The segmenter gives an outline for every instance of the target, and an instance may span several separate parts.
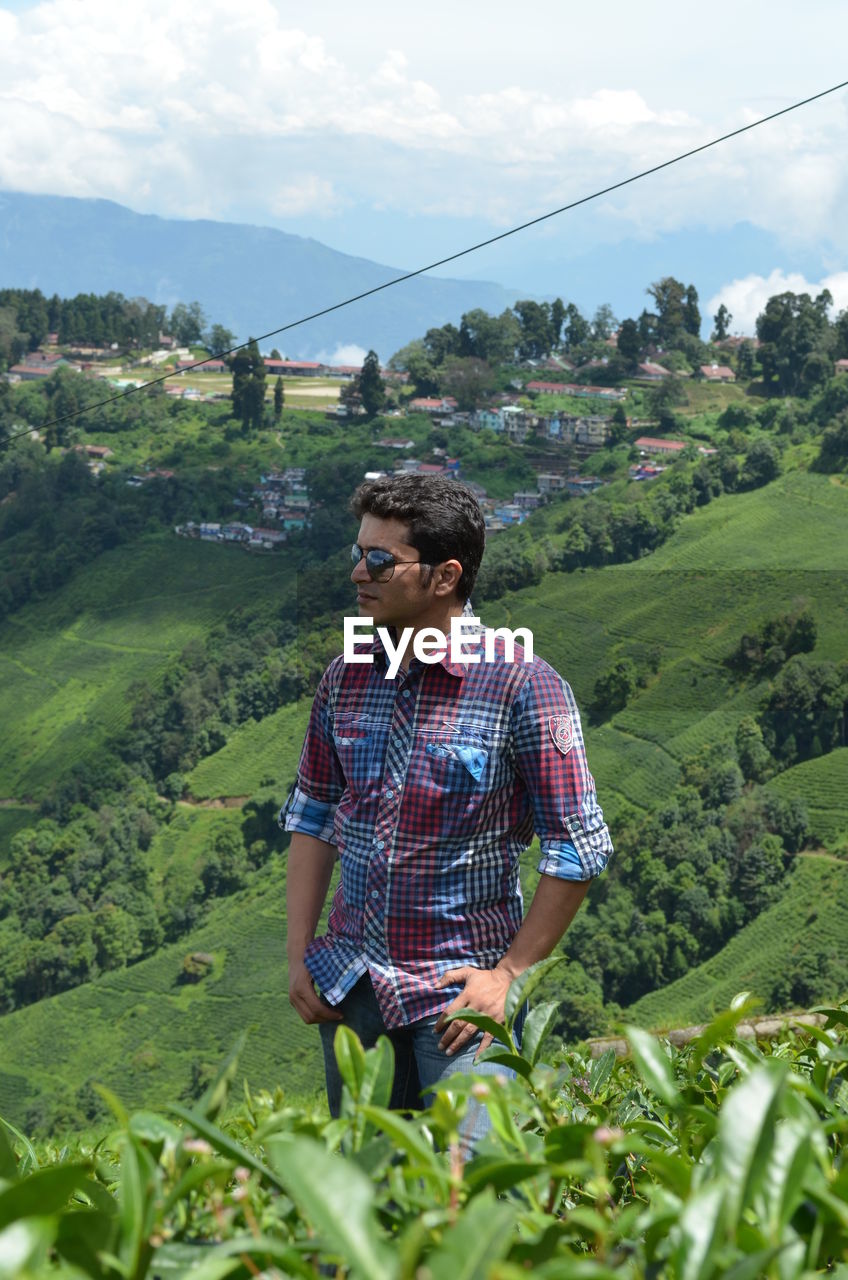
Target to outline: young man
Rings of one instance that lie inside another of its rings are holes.
[[[392,1107],[420,1107],[423,1093],[454,1071],[486,1070],[473,1059],[490,1040],[469,1023],[445,1021],[446,1015],[467,1006],[502,1021],[507,990],[514,977],[552,951],[577,911],[591,879],[602,872],[613,849],[586,762],[577,708],[568,685],[540,658],[525,662],[518,646],[511,662],[501,637],[492,646],[494,661],[485,661],[484,629],[456,649],[450,642],[451,621],[471,611],[467,604],[483,554],[486,531],[478,503],[466,487],[452,479],[411,474],[380,479],[360,486],[351,505],[361,524],[352,556],[359,614],[389,631],[394,649],[406,630],[408,639],[395,677],[380,637],[361,647],[359,662],[332,661],[318,686],[296,781],[280,819],[292,836],[287,868],[289,999],[303,1021],[321,1026],[330,1112],[338,1115],[341,1087],[332,1046],[336,1025],[343,1020],[368,1046],[387,1033],[396,1047],[396,1073]],[[540,881],[524,921],[518,871],[519,855],[536,831],[541,843]],[[415,635],[432,627],[449,639],[440,660],[427,664],[413,654]],[[337,857],[342,869],[325,936],[314,937]],[[486,1128],[486,1112],[478,1107],[471,1142]]]

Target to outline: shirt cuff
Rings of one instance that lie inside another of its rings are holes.
[[[587,822],[579,814],[568,815],[564,823],[571,840],[564,835],[540,837],[541,857],[538,866],[539,871],[559,878],[584,881],[597,877],[603,872],[613,851],[612,841],[600,809],[595,805]]]
[[[335,843],[334,834],[334,820],[338,804],[317,801],[295,785],[278,816],[278,824],[284,831],[297,832],[311,836],[331,845]]]
[[[577,881],[583,881],[591,878],[584,869],[576,849],[570,842],[562,842],[556,846],[549,844],[544,850],[537,867],[539,872],[559,879]]]

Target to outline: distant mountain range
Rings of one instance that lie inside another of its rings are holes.
[[[211,322],[220,322],[242,338],[260,335],[374,287],[410,269],[390,267],[333,250],[319,241],[264,227],[203,220],[177,220],[139,214],[112,201],[0,192],[0,287],[40,288],[44,293],[70,297],[81,292],[104,293],[112,290],[170,305],[199,300]],[[281,335],[271,343],[289,357],[327,357],[346,344],[375,349],[383,359],[432,326],[458,321],[462,313],[476,306],[497,314],[520,296],[495,283],[421,276]]]

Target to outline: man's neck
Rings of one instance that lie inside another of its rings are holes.
[[[414,655],[414,645],[416,637],[424,629],[437,628],[445,636],[449,638],[452,618],[462,616],[464,606],[462,602],[456,602],[436,614],[415,622],[408,622],[403,626],[394,625],[393,629],[396,634],[396,644],[406,627],[412,627],[412,631],[408,638],[401,660],[400,666],[403,671],[408,671]]]

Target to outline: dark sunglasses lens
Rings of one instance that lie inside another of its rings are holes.
[[[373,549],[365,555],[366,568],[372,580],[379,580],[392,573],[396,562],[393,555],[385,550]]]

